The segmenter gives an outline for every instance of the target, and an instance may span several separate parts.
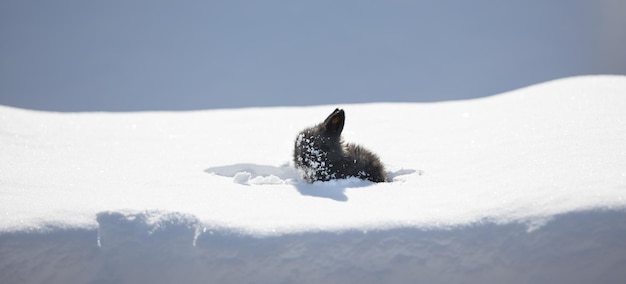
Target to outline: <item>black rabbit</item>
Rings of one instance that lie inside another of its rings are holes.
[[[375,182],[383,182],[387,181],[386,173],[383,165],[377,155],[358,145],[347,143],[343,143],[341,136],[345,120],[345,112],[341,109],[337,109],[329,115],[323,123],[307,129],[300,132],[295,141],[294,158],[295,167],[302,170],[305,178],[308,182],[321,181],[327,181],[333,179],[341,179],[350,177],[354,177]]]

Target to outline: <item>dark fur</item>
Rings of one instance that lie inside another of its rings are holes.
[[[351,177],[355,177],[376,182],[385,182],[387,179],[384,167],[377,155],[358,145],[347,143],[343,143],[341,136],[345,120],[345,115],[343,110],[337,109],[327,117],[325,121],[313,127],[304,130],[296,137],[294,152],[294,160],[295,166],[303,171],[304,177],[308,182],[321,181],[327,181],[333,179],[341,179]]]

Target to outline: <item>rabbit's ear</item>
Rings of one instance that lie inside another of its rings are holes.
[[[324,123],[325,127],[328,132],[339,134],[342,132],[344,125],[345,119],[345,115],[344,111],[340,109],[336,109],[334,112],[327,117]]]

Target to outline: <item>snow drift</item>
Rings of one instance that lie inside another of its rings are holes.
[[[297,132],[320,121],[337,106],[220,110],[185,112],[105,113],[50,113],[0,107],[0,283],[167,283],[178,281],[197,283],[217,282],[292,283],[396,283],[417,282],[473,283],[496,282],[521,283],[587,282],[622,283],[626,275],[626,165],[626,76],[587,76],[554,81],[478,100],[422,104],[373,104],[340,106],[346,110],[345,141],[360,143],[378,154],[388,169],[391,182],[376,184],[356,179],[307,184],[289,163]]]

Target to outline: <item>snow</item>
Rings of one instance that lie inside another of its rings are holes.
[[[463,283],[505,282],[512,283],[596,282],[621,283],[626,277],[622,268],[626,260],[626,95],[626,76],[587,76],[561,79],[481,99],[435,103],[385,103],[332,106],[259,108],[177,112],[103,113],[50,113],[0,106],[0,283],[86,283],[187,282],[406,283],[416,278],[428,282]],[[299,131],[321,121],[338,106],[347,111],[343,140],[360,144],[381,156],[392,182],[374,183],[354,178],[307,184],[291,163],[294,141]]]

